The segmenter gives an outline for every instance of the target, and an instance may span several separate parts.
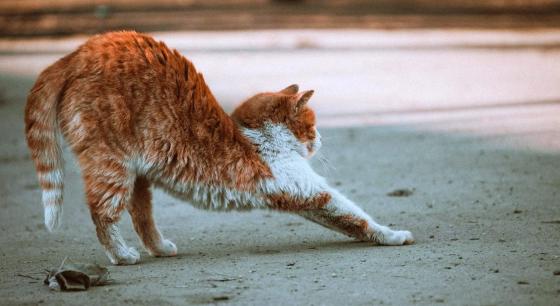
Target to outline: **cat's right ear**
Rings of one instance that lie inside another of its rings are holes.
[[[296,104],[295,108],[296,112],[299,112],[307,103],[313,94],[314,94],[314,90],[307,90],[296,95],[295,98]]]
[[[280,93],[285,94],[292,95],[297,93],[299,89],[299,86],[297,84],[293,84],[281,90]]]

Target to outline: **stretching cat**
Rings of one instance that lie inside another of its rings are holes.
[[[415,242],[410,232],[392,230],[376,223],[360,208],[327,184],[325,180],[313,171],[307,161],[321,146],[320,136],[315,127],[314,112],[306,105],[314,91],[298,92],[298,85],[292,85],[278,92],[261,93],[245,101],[229,117],[222,109],[207,86],[202,76],[187,59],[148,36],[132,32],[115,32],[94,36],[75,51],[59,60],[42,72],[29,95],[25,111],[26,137],[38,174],[45,214],[45,226],[52,231],[61,224],[63,189],[63,164],[60,147],[56,137],[61,132],[77,157],[85,184],[86,197],[99,240],[112,264],[136,264],[139,260],[139,252],[127,246],[116,225],[123,210],[128,210],[137,233],[150,254],[156,256],[173,256],[178,253],[175,244],[163,237],[153,220],[150,186],[154,185],[200,208],[218,210],[242,210],[264,208],[293,213],[360,240],[386,245],[401,245]]]

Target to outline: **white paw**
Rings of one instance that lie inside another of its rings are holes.
[[[133,247],[129,247],[129,248],[120,249],[118,253],[116,254],[108,254],[110,260],[112,264],[117,265],[132,265],[138,263],[140,259],[140,255],[138,251],[134,248]]]
[[[401,245],[412,244],[414,243],[414,239],[410,231],[391,231],[390,232],[384,233],[384,238],[382,244],[385,245]]]
[[[149,252],[152,256],[161,257],[165,257],[176,256],[177,254],[177,248],[175,244],[171,241],[166,239],[163,239],[157,249],[151,250],[149,250]]]

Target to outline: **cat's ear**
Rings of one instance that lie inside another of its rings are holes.
[[[313,94],[315,92],[312,90],[308,90],[303,92],[296,94],[295,97],[296,103],[295,108],[296,112],[298,111],[305,106]]]
[[[298,93],[299,87],[297,84],[293,84],[281,90],[280,93],[291,95]]]

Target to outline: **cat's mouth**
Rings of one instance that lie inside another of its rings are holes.
[[[320,146],[321,145],[317,143],[312,141],[307,143],[306,142],[307,155],[304,157],[307,159],[311,159],[315,154],[318,150]]]
[[[314,148],[313,143],[307,143],[306,147],[307,149],[307,154],[306,159],[310,159],[314,156],[315,152]]]

